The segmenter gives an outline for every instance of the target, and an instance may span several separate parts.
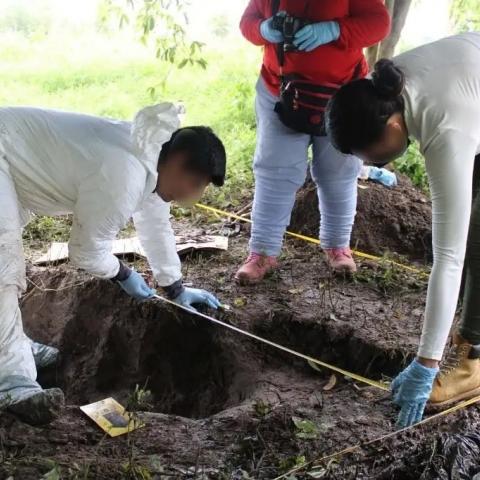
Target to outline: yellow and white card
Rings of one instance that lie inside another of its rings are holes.
[[[103,430],[111,437],[115,437],[126,434],[137,429],[146,426],[136,416],[126,411],[124,407],[112,398],[108,398],[88,405],[86,405],[79,408],[89,417]]]

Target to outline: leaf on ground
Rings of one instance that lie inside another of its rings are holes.
[[[335,386],[337,382],[337,378],[335,374],[332,374],[330,377],[329,381],[324,385],[323,390],[324,391],[328,391],[332,390]]]
[[[304,289],[300,288],[295,288],[297,289],[290,289],[289,292],[290,294],[294,295],[303,293]]]
[[[316,424],[310,420],[306,419],[302,419],[298,417],[292,417],[292,420],[297,430],[295,434],[296,434],[297,438],[306,439],[316,439],[318,436],[318,428]]]
[[[60,474],[58,468],[56,467],[50,471],[45,474],[41,477],[41,480],[61,480]]]
[[[247,302],[246,301],[244,298],[239,297],[235,299],[234,298],[234,303],[235,307],[239,307],[237,308],[243,307],[245,306]]]
[[[325,477],[327,473],[327,470],[323,468],[322,469],[314,470],[307,472],[307,477],[315,479],[320,479]]]

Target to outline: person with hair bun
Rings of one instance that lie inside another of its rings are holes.
[[[394,401],[401,407],[398,424],[403,427],[421,421],[427,401],[434,407],[442,407],[480,394],[480,33],[467,33],[438,41],[415,49],[390,60],[378,61],[369,79],[355,81],[343,87],[332,99],[327,109],[327,131],[335,147],[343,153],[356,155],[371,165],[384,165],[402,155],[408,147],[411,138],[419,142],[421,151],[425,158],[430,185],[433,208],[433,241],[434,261],[428,288],[424,326],[416,359],[394,379],[391,387]],[[455,315],[462,282],[462,271],[465,267],[466,280],[461,321],[453,334],[452,348],[439,370],[439,365]]]

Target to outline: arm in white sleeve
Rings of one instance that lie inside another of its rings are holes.
[[[427,172],[429,176],[433,209],[433,243],[434,263],[429,283],[425,319],[418,355],[424,358],[437,360],[441,359],[455,314],[459,295],[470,221],[472,198],[472,180],[476,145],[473,140],[457,131],[450,130],[440,134],[425,151]]]
[[[142,194],[142,187],[145,182],[145,174],[139,169],[131,168],[132,164],[124,163],[122,167],[104,174],[101,170],[85,180],[79,189],[77,200],[74,210],[73,222],[69,244],[69,256],[72,263],[99,278],[108,279],[114,278],[118,273],[120,266],[119,260],[112,253],[112,245],[118,233],[125,225],[131,216]],[[106,164],[103,168],[109,168]]]
[[[182,279],[181,267],[181,263],[177,252],[175,236],[170,221],[170,204],[165,202],[156,194],[152,194],[147,199],[142,206],[141,210],[135,213],[133,217],[138,236],[154,275],[160,287],[167,287]]]

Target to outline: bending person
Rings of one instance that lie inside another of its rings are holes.
[[[394,401],[401,406],[399,425],[406,426],[421,420],[427,400],[437,407],[480,394],[480,155],[480,33],[470,33],[444,39],[398,56],[393,61],[383,60],[377,63],[371,79],[360,80],[343,87],[330,103],[327,119],[327,127],[333,143],[342,152],[356,154],[372,165],[383,165],[400,156],[407,149],[410,137],[418,141],[426,162],[433,205],[433,240],[434,262],[429,284],[424,325],[417,358],[392,383]],[[466,284],[461,322],[453,337],[454,347],[438,374],[438,369],[456,310],[465,262]]]
[[[198,198],[210,182],[220,187],[224,182],[226,163],[225,150],[221,142],[208,127],[179,128],[180,123],[176,106],[167,103],[141,110],[133,123],[64,112],[31,108],[0,108],[0,408],[7,408],[29,423],[36,424],[48,423],[57,416],[63,403],[63,393],[58,389],[42,390],[36,379],[36,367],[51,362],[56,350],[32,342],[24,335],[18,301],[19,295],[26,289],[25,268],[21,231],[31,212],[42,215],[74,214],[69,247],[70,259],[74,264],[97,277],[116,281],[133,299],[144,300],[155,294],[140,275],[112,256],[112,243],[119,231],[132,216],[141,242],[157,282],[174,301],[190,308],[195,304],[205,304],[213,308],[220,306],[218,300],[207,291],[183,287],[180,261],[176,251],[175,237],[169,220],[170,202]]]

